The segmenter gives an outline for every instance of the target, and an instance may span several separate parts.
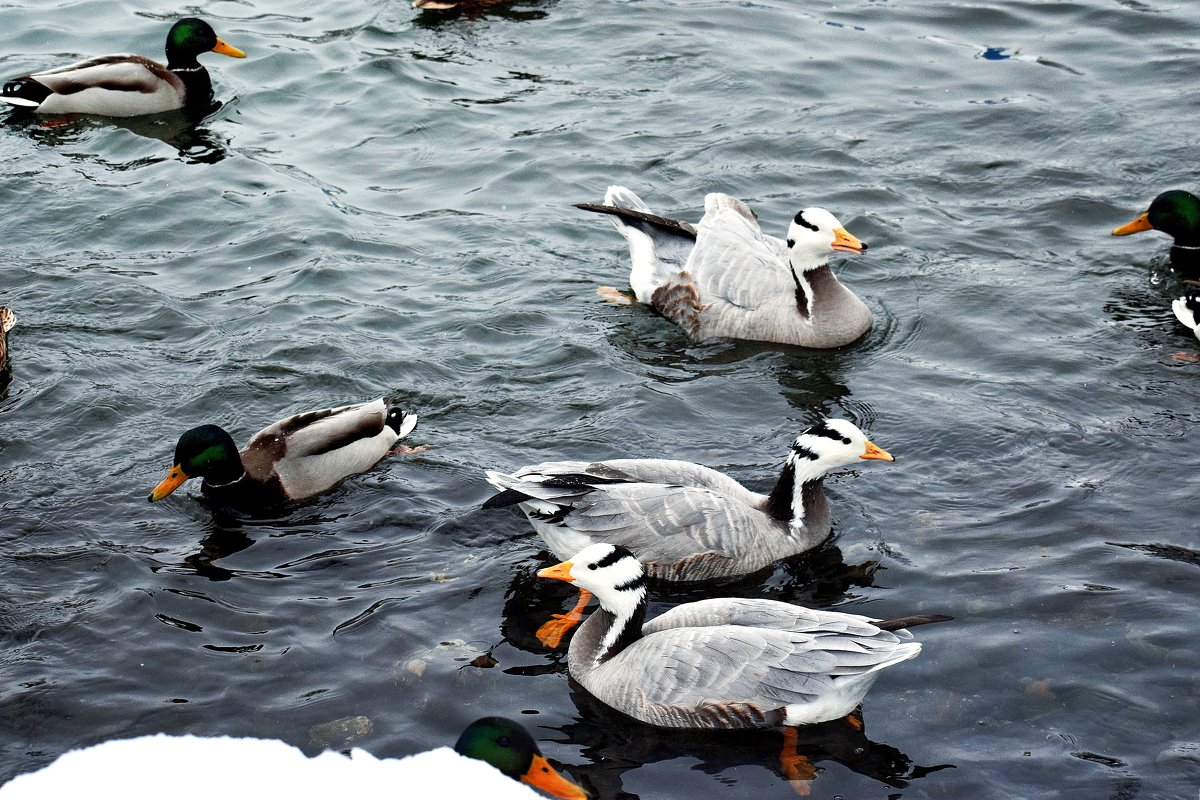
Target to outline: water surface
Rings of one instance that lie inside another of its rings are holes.
[[[770,486],[790,438],[820,413],[852,419],[898,458],[831,478],[835,536],[817,552],[723,591],[875,615],[953,613],[956,622],[917,630],[925,652],[882,676],[865,702],[863,733],[836,722],[803,732],[802,747],[818,766],[811,797],[1191,798],[1200,782],[1200,655],[1195,648],[1200,548],[1195,539],[1196,365],[1172,357],[1198,344],[1171,316],[1165,236],[1108,237],[1164,188],[1195,188],[1199,11],[1189,2],[1082,0],[1075,2],[594,2],[529,0],[478,14],[420,14],[401,1],[303,4],[250,0],[165,9],[148,3],[15,1],[0,9],[0,68],[11,75],[106,51],[157,54],[172,19],[198,12],[250,58],[206,56],[222,106],[195,127],[174,115],[132,122],[10,120],[0,128],[5,217],[0,302],[16,308],[12,382],[0,399],[0,782],[94,741],[161,731],[274,737],[308,748],[360,746],[388,758],[450,742],[480,714],[522,717],[550,757],[601,798],[792,797],[777,768],[777,735],[663,736],[599,707],[566,678],[565,655],[540,648],[532,632],[569,594],[533,577],[551,559],[521,517],[477,508],[490,493],[481,472],[557,457],[675,456],[724,469],[756,489]],[[663,214],[698,220],[706,191],[721,190],[749,201],[772,234],[808,204],[830,208],[871,250],[835,267],[876,313],[876,327],[859,343],[828,354],[727,341],[698,344],[648,311],[600,303],[593,288],[627,281],[627,250],[609,224],[570,205],[600,199],[609,183],[627,184]],[[394,458],[277,520],[215,515],[190,491],[147,505],[182,429],[217,421],[242,440],[283,414],[400,392],[421,416],[418,457]],[[655,611],[705,591],[660,595]]]

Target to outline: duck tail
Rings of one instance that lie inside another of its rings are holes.
[[[404,438],[414,430],[417,424],[418,416],[414,413],[405,411],[400,405],[388,402],[385,420],[385,424],[396,432],[398,439]]]
[[[19,77],[5,82],[0,92],[0,100],[14,106],[26,108],[37,108],[52,92],[48,87],[29,77]]]

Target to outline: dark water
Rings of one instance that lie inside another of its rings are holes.
[[[0,302],[15,307],[12,383],[0,400],[0,781],[96,740],[155,732],[273,736],[314,750],[355,744],[385,758],[447,743],[481,713],[517,716],[533,727],[547,754],[601,797],[792,797],[776,768],[777,735],[665,736],[607,712],[569,684],[564,656],[538,647],[532,632],[568,595],[532,577],[550,559],[517,515],[477,510],[489,493],[481,472],[553,457],[671,456],[723,468],[758,489],[769,485],[790,438],[819,412],[853,419],[899,459],[832,478],[835,537],[817,553],[724,591],[876,615],[953,613],[956,622],[918,630],[925,652],[882,676],[865,702],[863,734],[834,723],[804,732],[801,747],[818,766],[813,798],[1193,798],[1200,784],[1195,447],[1198,366],[1172,357],[1198,345],[1171,317],[1165,237],[1109,238],[1162,188],[1196,188],[1200,6],[1177,0],[1046,2],[598,2],[531,0],[475,16],[420,14],[403,2],[290,3],[255,0],[192,6],[250,58],[207,57],[223,107],[194,128],[171,116],[129,123],[10,121],[0,127],[4,201]],[[747,199],[773,234],[803,205],[826,206],[872,248],[837,268],[878,317],[864,341],[832,354],[727,342],[696,344],[649,312],[599,303],[593,287],[627,280],[625,245],[606,223],[569,207],[625,183],[663,213],[696,220],[707,190]],[[395,392],[409,396],[427,453],[391,460],[278,520],[216,517],[187,490],[154,507],[145,502],[184,428],[217,421],[241,439],[285,414]],[[0,8],[4,75],[107,51],[157,53],[175,9],[135,2],[17,3]]]

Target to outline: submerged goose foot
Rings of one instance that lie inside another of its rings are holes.
[[[636,302],[636,298],[628,293],[622,292],[614,287],[608,286],[602,286],[597,288],[596,293],[603,299],[608,302],[624,305],[631,305]]]
[[[796,727],[788,727],[783,730],[783,744],[779,757],[781,772],[788,781],[794,791],[801,796],[807,796],[811,794],[811,784],[815,779],[817,774],[815,767],[807,758],[797,752],[798,734]]]
[[[552,618],[539,627],[536,633],[537,638],[547,648],[556,649],[560,644],[564,635],[583,620],[582,612],[592,597],[591,592],[581,589],[579,598],[574,608],[565,614],[553,614]]]
[[[424,452],[428,449],[424,446],[418,446],[412,447],[401,445],[388,451],[385,455],[407,455]]]
[[[862,731],[864,727],[864,723],[862,717],[861,707],[856,709],[851,714],[847,715],[844,719],[847,724],[856,731]]]
[[[1172,354],[1171,358],[1176,359],[1174,360],[1190,363],[1200,363],[1200,354],[1184,352],[1180,351]]]

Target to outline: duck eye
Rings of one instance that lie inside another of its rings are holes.
[[[596,570],[598,566],[594,563],[592,563],[587,566],[591,570]]]
[[[808,455],[810,460],[814,461],[819,459],[819,455],[818,454],[814,452],[810,452]]]
[[[786,240],[786,245],[789,249],[795,246],[795,240],[790,238]]]
[[[843,437],[841,441],[846,445],[850,445],[851,443],[851,439],[847,437]]]

